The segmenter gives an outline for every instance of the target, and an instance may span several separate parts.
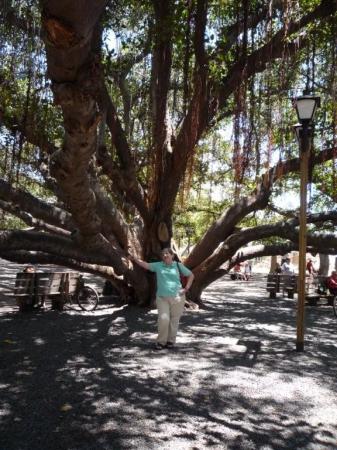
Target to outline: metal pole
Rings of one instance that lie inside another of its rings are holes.
[[[305,301],[306,262],[306,244],[307,222],[307,194],[308,172],[309,150],[309,136],[308,123],[303,123],[300,141],[300,206],[299,229],[299,267],[298,290],[297,322],[297,330],[296,351],[304,351],[304,323]]]

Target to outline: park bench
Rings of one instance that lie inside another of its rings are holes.
[[[277,294],[281,292],[284,297],[286,293],[288,298],[293,298],[295,293],[297,293],[298,280],[298,276],[294,275],[270,273],[267,277],[267,291],[269,292],[270,298],[276,298]],[[310,306],[317,305],[320,299],[326,299],[328,304],[332,306],[333,298],[334,296],[330,294],[326,286],[326,281],[327,277],[323,276],[319,276],[314,278],[310,277],[306,278],[305,288],[306,292],[306,301]]]
[[[69,297],[73,295],[77,292],[80,279],[80,272],[46,272],[44,273],[17,273],[16,275],[13,295],[15,296],[20,311],[32,310],[41,307],[44,303],[47,297],[51,299],[52,309],[62,310],[64,305],[69,299]]]
[[[329,290],[327,286],[327,277],[320,275],[315,277],[308,288],[308,293],[306,296],[307,303],[311,306],[316,306],[321,299],[325,299],[328,305],[332,306],[333,302],[334,295],[330,294]]]
[[[293,298],[294,294],[297,289],[297,280],[295,275],[281,274],[274,273],[270,273],[267,277],[267,291],[269,292],[270,298],[276,298],[277,293],[282,292],[283,296],[286,292],[288,297],[289,298]]]
[[[292,274],[280,274],[280,290],[282,290],[283,295],[283,297],[286,293],[288,298],[294,298],[294,293],[297,292],[297,276]]]
[[[266,288],[269,293],[270,298],[276,298],[276,295],[279,291],[279,285],[280,279],[279,274],[275,273],[269,273],[267,277],[267,284]]]

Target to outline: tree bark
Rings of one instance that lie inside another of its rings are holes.
[[[319,275],[327,276],[329,273],[329,255],[319,253],[319,269],[318,271]]]
[[[96,213],[95,195],[90,187],[90,181],[87,174],[89,162],[96,149],[96,134],[100,116],[97,109],[94,94],[97,88],[97,78],[93,75],[97,69],[95,54],[91,51],[95,47],[97,36],[97,25],[107,1],[88,2],[83,0],[74,3],[70,10],[68,2],[59,0],[46,0],[41,2],[42,6],[42,21],[48,68],[48,74],[51,79],[55,103],[61,106],[64,119],[65,136],[63,148],[53,154],[51,165],[51,173],[57,180],[64,194],[64,199],[72,212],[72,216],[80,231],[86,238],[83,243],[108,247],[100,232],[101,222]]]

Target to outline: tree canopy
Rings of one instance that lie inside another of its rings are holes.
[[[230,269],[236,262],[257,256],[283,254],[298,247],[298,213],[280,207],[280,194],[297,195],[299,182],[298,148],[292,128],[296,120],[291,100],[305,89],[321,97],[322,105],[316,118],[315,138],[310,152],[310,195],[308,251],[336,254],[336,130],[337,108],[336,96],[337,0],[258,0],[254,1],[158,0],[139,2],[127,0],[81,0],[74,2],[67,0],[1,0],[0,48],[2,64],[0,70],[1,125],[0,134],[0,206],[1,210],[0,257],[21,262],[54,263],[94,272],[110,279],[121,292],[144,303],[149,297],[152,283],[142,269],[133,266],[127,258],[128,251],[146,260],[158,259],[161,248],[180,242],[189,243],[192,248],[185,261],[196,276],[191,295],[198,300],[203,289]]]

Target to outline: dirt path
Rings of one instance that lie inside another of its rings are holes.
[[[225,279],[211,286],[205,294],[207,308],[198,312],[186,312],[182,320],[177,350],[153,351],[157,312],[127,307],[115,308],[104,305],[93,313],[81,313],[76,310],[58,312],[49,310],[33,314],[19,314],[13,306],[4,300],[0,306],[0,355],[1,361],[0,450],[20,450],[173,449],[195,450],[206,449],[276,449],[331,450],[337,448],[337,335],[337,322],[329,306],[307,307],[305,353],[295,353],[295,302],[289,299],[270,300],[266,295],[264,278],[258,276],[253,282],[235,282]]]

